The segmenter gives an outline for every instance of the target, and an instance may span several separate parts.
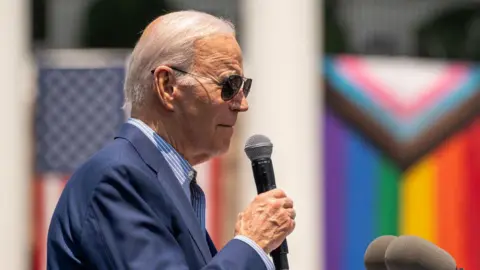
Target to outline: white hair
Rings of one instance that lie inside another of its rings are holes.
[[[154,80],[150,71],[161,65],[173,66],[184,70],[189,71],[193,63],[195,54],[194,47],[194,42],[199,39],[216,34],[231,34],[235,35],[235,30],[233,24],[221,18],[216,17],[206,13],[195,11],[180,11],[167,14],[160,17],[146,36],[142,37],[136,45],[129,59],[128,64],[124,88],[125,94],[126,107],[134,109],[144,105],[147,92],[152,90]],[[179,83],[187,83],[186,79],[179,78]]]

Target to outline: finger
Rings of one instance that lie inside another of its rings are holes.
[[[265,198],[282,198],[286,196],[285,193],[281,190],[276,188],[276,189],[269,190],[259,194],[256,196],[260,199]]]
[[[296,211],[292,208],[288,209],[287,210],[289,216],[293,221],[296,217]]]
[[[284,201],[282,199],[270,198],[268,199],[270,206],[271,204],[271,210],[276,211],[283,208]]]
[[[283,207],[287,209],[292,208],[293,208],[293,200],[287,197],[283,199]]]
[[[280,189],[276,188],[278,189],[274,189],[270,191],[269,190],[269,194],[275,198],[282,198],[286,197],[286,195],[284,191]]]
[[[294,230],[296,226],[296,224],[295,220],[291,220],[290,227],[288,234],[291,234]]]

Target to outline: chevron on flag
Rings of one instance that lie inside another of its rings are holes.
[[[479,111],[480,94],[479,90],[480,80],[480,71],[476,65],[460,61],[454,62],[403,57],[397,57],[342,55],[326,57],[324,65],[327,99],[332,108],[365,134],[376,144],[405,168],[412,164],[446,137],[457,129],[463,124],[472,120]]]
[[[33,269],[38,270],[46,269],[46,238],[51,217],[63,189],[71,174],[76,168],[109,141],[113,139],[126,117],[122,109],[123,103],[123,86],[125,67],[121,65],[105,66],[104,64],[99,67],[78,68],[58,67],[39,67],[34,127],[35,133],[35,170],[36,174],[33,180]],[[210,162],[197,166],[199,183],[205,190],[207,198],[207,226],[215,243],[220,243],[221,221],[219,197],[220,191],[219,173],[221,160],[217,159]]]

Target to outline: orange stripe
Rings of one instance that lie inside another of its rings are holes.
[[[211,229],[209,230],[212,240],[218,249],[220,249],[223,242],[222,235],[222,223],[223,217],[222,200],[221,195],[222,195],[221,164],[221,158],[215,158],[211,160],[209,186],[210,184],[210,192],[209,204],[211,211],[210,218],[211,216]]]
[[[468,208],[465,209],[469,212],[464,219],[465,226],[462,229],[467,237],[466,246],[466,253],[468,256],[468,260],[463,264],[458,264],[459,267],[462,267],[467,270],[470,269],[480,269],[480,216],[477,209],[480,205],[480,117],[468,130],[467,137],[468,135],[468,157],[466,161],[468,169],[468,177],[465,200]]]
[[[464,221],[465,211],[466,207],[464,197],[466,185],[466,142],[466,134],[462,132],[452,138],[439,148],[435,153],[438,173],[437,177],[438,183],[437,187],[438,221],[438,240],[437,244],[451,254],[456,260],[459,265],[463,265],[466,261],[465,238],[464,240],[465,226]]]

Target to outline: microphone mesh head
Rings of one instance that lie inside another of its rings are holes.
[[[385,235],[377,238],[370,243],[365,252],[364,257],[364,263],[367,270],[387,270],[385,262],[385,253],[390,243],[398,237],[390,235]]]
[[[387,249],[385,256],[385,260],[389,270],[415,269],[416,270],[456,270],[456,262],[452,256],[444,250],[432,243],[417,236],[400,236],[391,243]]]
[[[254,160],[262,158],[270,158],[273,150],[273,145],[268,137],[267,137],[263,135],[258,135],[258,134],[250,137],[246,142],[244,150],[249,159],[253,161]]]

